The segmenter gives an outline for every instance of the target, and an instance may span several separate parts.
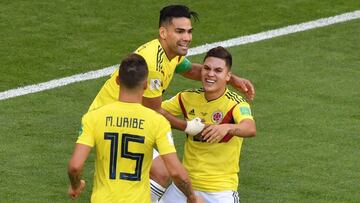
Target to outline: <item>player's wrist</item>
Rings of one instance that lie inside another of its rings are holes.
[[[202,123],[200,118],[193,118],[195,119],[186,122],[186,124],[187,124],[185,129],[184,132],[190,135],[195,135],[199,134],[204,128],[205,126],[206,125]]]
[[[187,196],[187,202],[191,203],[196,202],[197,202],[197,197],[194,193],[192,196],[191,194],[188,198]]]
[[[76,182],[70,184],[72,189],[74,190],[74,191],[79,189],[81,184],[80,180]]]

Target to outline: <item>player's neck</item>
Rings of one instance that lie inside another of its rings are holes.
[[[219,98],[225,93],[226,89],[225,87],[224,89],[217,91],[213,92],[207,91],[204,92],[204,95],[207,101],[211,101],[215,100]]]
[[[160,43],[162,48],[164,49],[165,54],[167,57],[170,62],[175,56],[176,58],[176,53],[172,53],[172,52],[164,41],[164,40],[160,38],[158,39]]]
[[[133,91],[129,91],[123,88],[124,89],[121,89],[118,99],[119,101],[129,103],[137,103],[141,104],[142,103],[142,99],[143,91],[139,92],[140,91],[135,92]]]

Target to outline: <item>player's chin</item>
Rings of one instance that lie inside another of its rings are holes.
[[[217,89],[216,88],[212,86],[205,83],[205,85],[203,82],[203,88],[205,92],[213,92]]]
[[[184,56],[187,55],[188,51],[188,48],[183,48],[179,47],[178,50],[178,55]]]

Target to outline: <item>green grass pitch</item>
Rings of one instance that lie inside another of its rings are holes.
[[[245,45],[229,48],[234,58],[233,71],[253,81],[257,94],[251,105],[257,124],[257,137],[245,140],[241,155],[241,166],[239,191],[242,202],[248,203],[289,202],[360,202],[360,149],[360,53],[360,20],[347,22]],[[159,10],[172,1],[47,1],[13,1],[5,0],[0,2],[0,91],[37,83],[118,64],[121,58],[145,42],[156,37]],[[66,169],[77,135],[81,118],[106,78],[100,78],[42,92],[0,101],[0,202],[71,202],[67,195],[68,180]],[[192,47],[203,44],[255,33],[352,11],[360,9],[360,2],[355,0],[342,1],[334,0],[315,1],[305,0],[271,0],[267,1],[253,0],[219,2],[220,1],[180,1],[200,13],[200,22],[193,23],[194,29]],[[84,175],[88,185],[77,202],[89,202],[94,164],[93,153],[86,164]],[[199,87],[200,83],[175,77],[164,98],[168,98],[184,88]],[[175,130],[174,136],[180,158],[182,153],[183,134]],[[203,55],[189,57],[193,62],[201,62]]]

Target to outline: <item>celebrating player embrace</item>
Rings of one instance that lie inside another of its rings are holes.
[[[149,70],[148,79],[147,77],[148,84],[143,95],[142,104],[164,115],[171,123],[172,127],[189,132],[194,132],[201,123],[196,120],[190,122],[179,121],[172,115],[168,113],[161,108],[162,98],[162,94],[168,87],[173,77],[174,73],[178,73],[187,78],[197,80],[201,80],[201,72],[203,65],[190,62],[185,56],[188,52],[189,46],[192,40],[192,29],[191,18],[197,19],[198,14],[187,7],[183,5],[172,5],[164,7],[160,12],[159,27],[159,37],[141,46],[134,52],[144,57]],[[156,202],[164,192],[166,188],[170,183],[170,176],[161,158],[156,156],[157,152],[155,152],[154,160],[150,172],[151,183],[152,201]],[[118,72],[116,70],[103,86],[90,106],[89,111],[93,110],[114,102],[118,99],[118,95],[120,90],[117,78]],[[228,81],[231,85],[243,92],[251,99],[254,97],[255,93],[253,86],[250,81],[231,74]]]

